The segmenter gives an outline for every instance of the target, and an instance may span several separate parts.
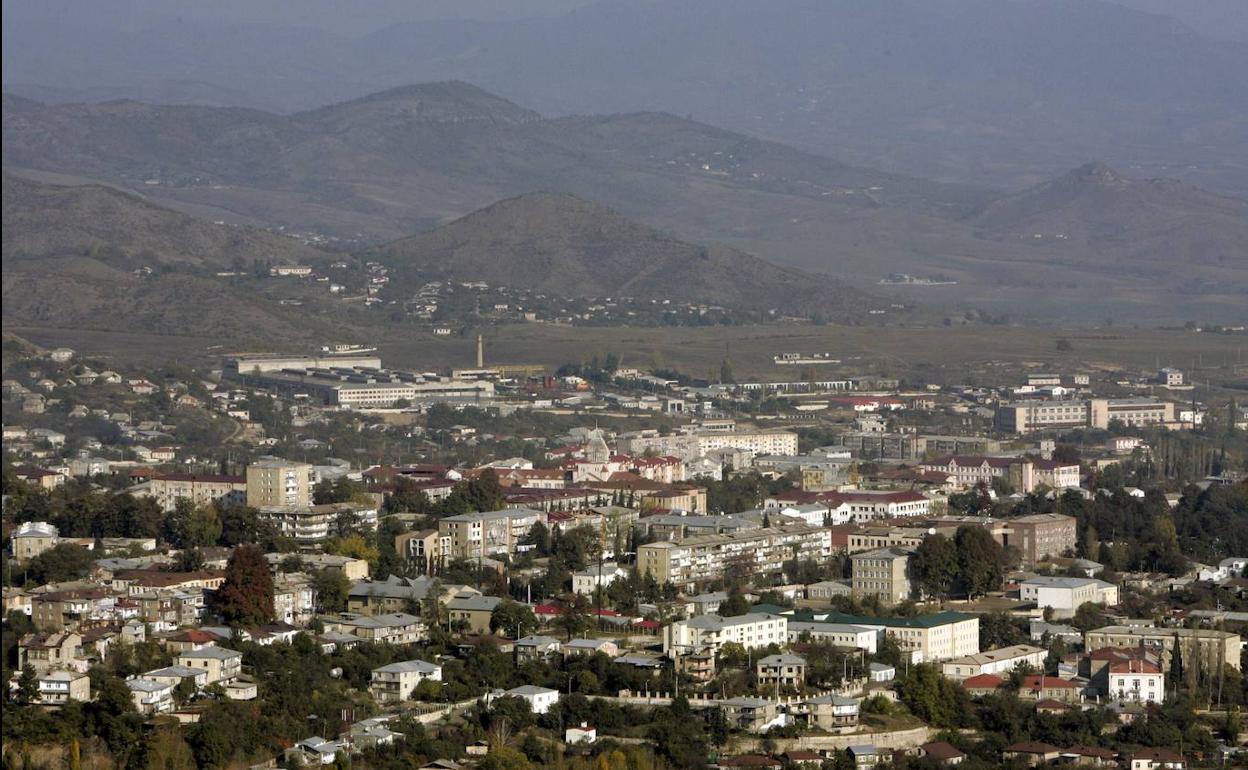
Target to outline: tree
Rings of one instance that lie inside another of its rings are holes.
[[[181,550],[178,554],[175,560],[174,565],[175,570],[182,572],[194,572],[204,569],[205,565],[205,560],[201,551],[196,547],[189,547]]]
[[[221,518],[214,506],[202,505],[196,507],[190,512],[186,526],[183,547],[209,547],[217,544],[221,537],[223,528]]]
[[[81,546],[69,543],[62,543],[32,558],[26,568],[28,580],[41,584],[85,578],[93,566],[94,560],[90,552]]]
[[[1073,346],[1069,339],[1065,338],[1058,338],[1055,343],[1055,347],[1058,352],[1069,352],[1073,350]]]
[[[955,544],[958,552],[961,586],[968,596],[972,598],[999,588],[1004,574],[1005,556],[1004,551],[984,526],[968,525],[959,528],[955,535]]]
[[[944,598],[952,590],[959,576],[959,554],[956,545],[942,534],[934,534],[924,539],[915,552],[913,564],[914,573],[922,590],[928,595]]]
[[[39,696],[37,675],[33,668],[28,664],[23,666],[18,680],[18,684],[15,696],[17,701],[24,704],[29,704],[37,702]]]
[[[551,536],[548,528],[542,521],[537,521],[532,526],[521,542],[525,545],[532,545],[537,554],[541,556],[548,556],[551,552]]]
[[[573,594],[560,603],[560,612],[554,621],[554,625],[565,632],[569,641],[577,635],[586,632],[592,624],[589,613],[589,601],[583,594]]]
[[[719,378],[721,384],[736,384],[735,376],[731,362],[728,358],[724,358],[721,363]]]
[[[347,607],[348,596],[351,586],[350,582],[340,570],[324,569],[316,572],[313,576],[313,586],[316,592],[318,606],[321,612],[328,613],[334,613],[344,611]]]
[[[527,635],[538,628],[538,622],[531,608],[511,600],[504,600],[491,611],[490,627],[493,632],[499,632],[519,638]]]
[[[227,623],[241,625],[262,625],[272,621],[274,614],[274,589],[272,575],[262,550],[257,546],[239,546],[232,554],[227,565],[224,584],[213,594],[214,607]]]

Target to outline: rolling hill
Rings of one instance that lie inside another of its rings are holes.
[[[254,263],[289,263],[325,261],[328,255],[292,239],[253,229],[213,224],[147,202],[134,195],[99,185],[61,186],[46,184],[5,173],[3,177],[3,217],[2,254],[6,265],[11,262],[73,256],[90,256],[120,267],[157,267],[161,265],[200,268],[252,267]]]
[[[1105,165],[1093,162],[1036,187],[994,201],[969,220],[984,234],[1004,240],[1040,240],[1058,248],[1069,259],[1108,263],[1116,269],[1131,270],[1133,265],[1148,263],[1237,267],[1248,272],[1248,201],[1213,194],[1174,180],[1162,179],[1137,180],[1126,177]]]
[[[666,299],[791,314],[820,312],[829,317],[851,318],[872,302],[868,296],[830,279],[776,266],[729,247],[693,245],[634,222],[602,206],[566,194],[534,193],[504,200],[433,231],[399,240],[373,250],[372,254],[401,270],[460,280],[482,280],[489,283],[577,297],[625,296],[641,299]]]

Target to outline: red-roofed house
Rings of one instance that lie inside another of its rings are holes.
[[[1186,763],[1181,755],[1168,749],[1152,748],[1140,750],[1130,756],[1130,770],[1182,770],[1186,769]]]
[[[973,697],[981,697],[993,693],[1002,685],[1004,680],[999,676],[991,674],[981,674],[964,679],[962,683],[965,690]]]
[[[1053,700],[1063,703],[1071,703],[1080,702],[1082,698],[1079,685],[1071,681],[1054,676],[1044,675],[1029,675],[1024,677],[1019,693],[1020,697],[1031,698],[1042,700]]]

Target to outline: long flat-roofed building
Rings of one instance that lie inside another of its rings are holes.
[[[1168,670],[1172,659],[1171,653],[1175,644],[1179,644],[1184,665],[1191,666],[1196,658],[1200,658],[1204,666],[1215,666],[1220,661],[1238,670],[1241,666],[1241,652],[1245,641],[1237,633],[1210,629],[1173,628],[1145,626],[1109,626],[1089,631],[1085,634],[1085,649],[1096,650],[1109,647],[1150,649],[1159,652],[1162,668]]]
[[[868,629],[876,633],[880,642],[886,637],[893,639],[912,662],[938,661],[979,652],[979,617],[973,613],[944,612],[908,617],[878,617],[854,615],[832,611],[798,610],[785,613],[791,627],[818,639],[825,634],[821,629],[826,628],[833,634],[845,628]]]
[[[739,566],[748,575],[768,576],[782,572],[784,561],[811,559],[821,562],[831,555],[831,529],[801,525],[788,525],[688,538],[679,542],[665,541],[641,545],[638,549],[637,562],[639,574],[652,576],[660,583],[671,583],[682,589],[694,588],[699,584],[722,578],[729,566]]]
[[[293,397],[301,396],[327,404],[348,408],[390,408],[402,403],[475,403],[494,399],[494,382],[484,379],[466,379],[382,368],[380,359],[375,357],[332,356],[305,358],[272,358],[264,357],[227,359],[224,374],[253,386]]]
[[[725,643],[736,643],[748,650],[767,646],[772,644],[783,645],[787,643],[787,619],[780,615],[757,613],[749,613],[741,616],[723,617],[713,614],[702,615],[687,620],[674,622],[664,628],[663,648],[665,653],[671,653],[677,656],[697,652],[717,653]]]

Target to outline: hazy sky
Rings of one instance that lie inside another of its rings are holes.
[[[140,29],[158,18],[189,16],[220,21],[302,24],[350,34],[363,34],[395,23],[444,19],[499,20],[562,14],[592,0],[215,0],[206,4],[198,0],[44,0],[5,0],[3,4],[5,18],[13,17],[49,21],[61,19],[81,23],[88,21],[116,28]]]
[[[141,28],[159,17],[193,16],[215,20],[290,24],[297,23],[349,34],[363,34],[398,22],[443,19],[498,20],[561,14],[596,0],[215,0],[207,5],[200,0],[4,0],[4,18],[63,19],[126,28]],[[1173,16],[1206,35],[1248,42],[1248,0],[1108,0],[1134,9]]]

